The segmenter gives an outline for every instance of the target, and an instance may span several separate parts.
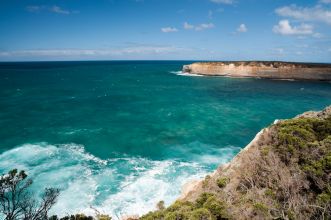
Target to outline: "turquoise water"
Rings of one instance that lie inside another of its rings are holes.
[[[218,77],[204,77],[184,76],[177,73],[186,62],[172,61],[120,61],[116,62],[44,62],[22,63],[0,63],[0,168],[1,174],[13,168],[24,169],[35,180],[34,189],[37,195],[43,187],[59,187],[62,191],[58,202],[52,211],[61,214],[76,212],[94,212],[90,207],[118,216],[125,214],[142,214],[152,209],[159,200],[165,200],[167,205],[176,199],[183,184],[190,180],[199,178],[210,172],[220,164],[228,161],[255,136],[260,129],[270,124],[276,119],[292,117],[304,111],[321,109],[331,104],[331,84],[324,82],[305,82],[252,79],[237,79]]]

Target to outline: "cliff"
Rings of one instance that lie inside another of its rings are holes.
[[[183,65],[183,73],[187,73],[203,75],[214,76],[244,77],[268,78],[271,79],[284,79],[307,80],[312,80],[331,81],[331,64],[302,63],[286,62],[262,61],[248,61],[246,62],[199,62],[188,65]]]
[[[289,120],[276,120],[275,123],[259,132],[253,140],[229,163],[219,167],[213,174],[208,175],[205,179],[187,186],[181,198],[168,208],[161,207],[159,211],[149,213],[140,219],[174,219],[178,220],[191,219],[209,220],[220,219],[331,219],[331,106],[320,112],[307,112]]]

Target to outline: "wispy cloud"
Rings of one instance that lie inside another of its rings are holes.
[[[183,26],[185,30],[186,29],[187,30],[194,29],[194,25],[189,24],[188,22],[184,22]]]
[[[273,48],[272,51],[277,54],[280,55],[280,54],[284,54],[285,52],[284,48]]]
[[[210,10],[208,12],[208,17],[209,19],[213,19],[213,12],[214,11]]]
[[[243,33],[248,31],[248,29],[245,24],[239,24],[241,25],[237,28],[237,32],[239,32]]]
[[[161,31],[165,33],[176,32],[178,32],[178,29],[173,27],[163,27],[165,28],[161,28]]]
[[[118,49],[59,49],[45,49],[27,50],[5,51],[0,51],[0,58],[9,57],[28,57],[32,56],[37,57],[94,57],[116,56],[140,54],[164,54],[173,53],[181,51],[186,51],[187,49],[179,47],[171,46],[138,46],[136,47],[129,47]]]
[[[322,38],[325,36],[323,34],[319,33],[314,33],[312,36],[315,38]]]
[[[60,8],[62,7],[57,6],[53,6],[50,8],[50,12],[51,11],[55,13],[62,14],[70,14],[71,12],[67,10]]]
[[[233,0],[210,0],[211,2],[219,4],[226,4],[230,5],[235,3],[235,1]]]
[[[32,6],[27,6],[26,9],[27,11],[32,12],[38,12],[43,9],[41,8],[44,6],[34,6],[30,5]]]
[[[280,16],[292,18],[302,21],[314,21],[323,22],[328,24],[331,25],[331,10],[328,10],[324,8],[320,5],[318,5],[314,7],[299,7],[295,5],[290,5],[292,6],[287,6],[279,8],[278,8],[274,11]],[[325,3],[331,2],[331,0],[324,0]]]
[[[320,3],[329,4],[331,3],[331,0],[320,0]]]
[[[77,13],[79,11],[72,11],[64,9],[59,6],[55,5],[54,6],[50,6],[40,5],[42,6],[35,5],[31,5],[26,7],[26,10],[30,12],[35,13],[43,11],[48,11],[54,13],[68,15],[73,13]]]
[[[207,24],[204,23],[202,24],[201,24],[195,27],[196,32],[197,31],[201,31],[207,29],[211,29],[215,27],[216,26],[212,23],[205,23]]]
[[[312,35],[314,34],[313,30],[313,26],[311,25],[306,24],[302,24],[298,26],[292,26],[289,21],[290,20],[280,20],[278,24],[273,27],[273,32],[278,34],[285,35]]]
[[[184,22],[183,27],[184,29],[189,30],[202,31],[206,29],[211,29],[215,27],[216,26],[212,23],[203,23],[198,25],[194,25],[187,23],[189,22]]]

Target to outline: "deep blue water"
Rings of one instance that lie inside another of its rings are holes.
[[[200,77],[177,75],[183,65],[191,62],[169,61],[131,61],[103,62],[42,62],[20,63],[0,63],[0,170],[2,174],[12,168],[24,169],[35,180],[34,187],[37,195],[43,187],[58,187],[62,189],[61,196],[53,211],[60,213],[91,211],[90,205],[104,212],[116,214],[140,214],[152,209],[159,200],[165,200],[168,205],[179,195],[181,186],[189,180],[199,178],[216,168],[218,164],[229,161],[235,154],[251,140],[260,129],[281,118],[289,118],[308,110],[319,110],[331,104],[331,84],[326,82],[281,81],[256,79],[239,79],[219,77]]]

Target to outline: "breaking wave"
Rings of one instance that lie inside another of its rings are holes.
[[[201,77],[204,75],[195,74],[185,73],[181,71],[170,71],[170,73],[175,74],[181,76],[194,76]]]
[[[152,209],[158,201],[163,200],[168,205],[174,201],[180,194],[182,186],[189,181],[201,178],[209,172],[205,165],[203,165],[204,161],[215,162],[225,162],[229,158],[222,159],[205,155],[200,158],[195,158],[197,162],[183,162],[172,160],[157,161],[139,157],[134,157],[124,156],[120,158],[112,158],[105,160],[100,159],[85,151],[84,146],[75,144],[53,145],[45,143],[40,143],[36,144],[25,144],[0,154],[0,170],[2,174],[13,168],[27,171],[28,175],[34,180],[33,190],[38,196],[41,192],[40,189],[47,187],[56,187],[61,189],[61,193],[58,201],[50,212],[60,215],[64,215],[74,213],[79,213],[94,214],[96,209],[102,213],[107,213],[113,216],[122,216],[128,214],[132,215],[135,214],[140,215],[146,213]],[[237,149],[230,149],[223,154],[231,158]]]

